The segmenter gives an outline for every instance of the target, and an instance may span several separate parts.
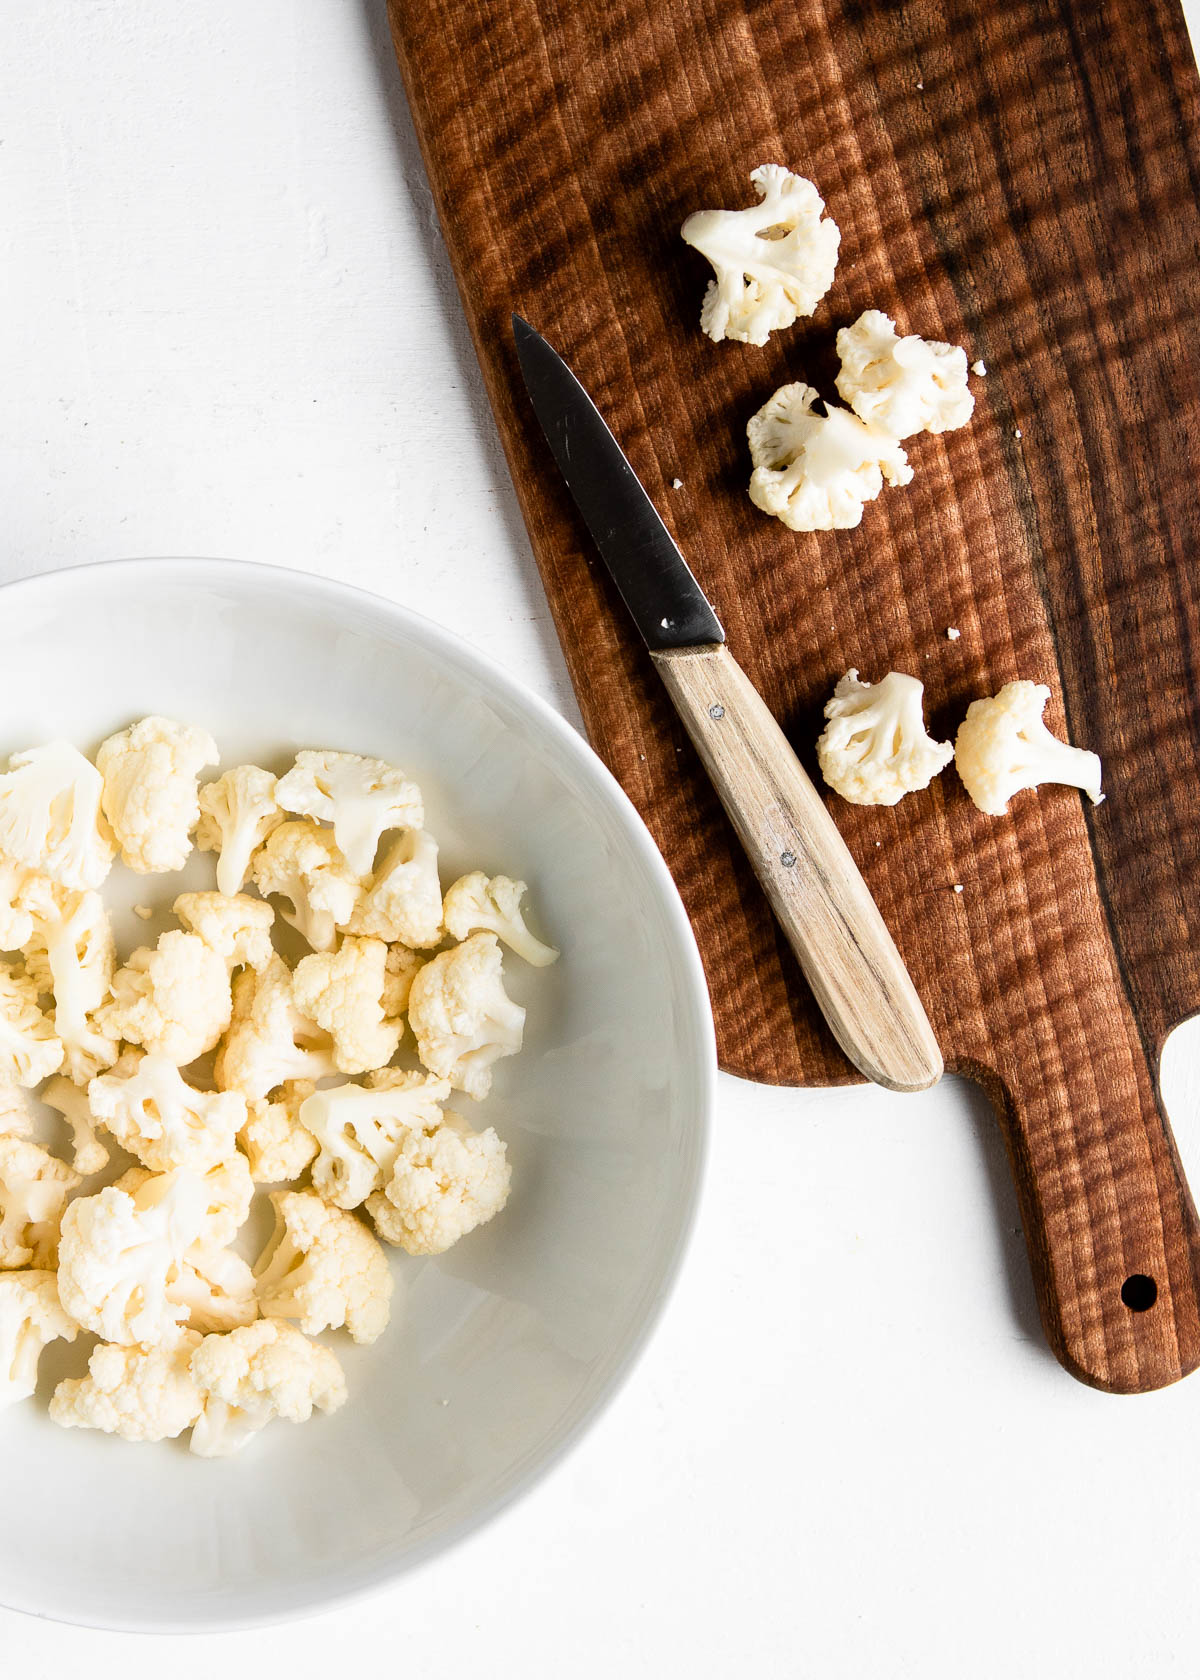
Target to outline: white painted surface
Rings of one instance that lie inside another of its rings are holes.
[[[728,1675],[1058,1677],[1191,1673],[1200,1634],[1195,1516],[1200,1490],[1200,1387],[1194,1379],[1158,1396],[1117,1401],[1065,1378],[1042,1346],[1002,1152],[985,1102],[956,1081],[923,1098],[758,1089],[725,1078],[700,1229],[679,1293],[634,1379],[593,1434],[541,1492],[454,1554],[364,1606],[288,1629],[194,1641],[97,1634],[0,1613],[0,1674],[47,1680],[81,1666],[96,1680],[286,1671],[295,1680],[365,1668],[432,1677]],[[574,710],[431,213],[377,0],[212,0],[181,8],[136,0],[9,0],[0,11],[0,334],[0,502],[6,514],[1,577],[124,553],[225,553],[323,571],[392,595],[470,637],[569,713]],[[1200,1045],[1179,1035],[1168,1054],[1167,1085],[1182,1149],[1200,1183]]]

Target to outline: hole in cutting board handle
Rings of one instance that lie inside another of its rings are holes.
[[[1149,1310],[1156,1302],[1158,1293],[1157,1284],[1153,1278],[1144,1274],[1133,1274],[1126,1278],[1121,1288],[1121,1300],[1132,1312],[1143,1312]]]

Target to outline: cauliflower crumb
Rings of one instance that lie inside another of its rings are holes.
[[[382,940],[346,935],[337,953],[315,953],[302,959],[293,973],[293,994],[297,1008],[332,1038],[335,1067],[344,1074],[364,1073],[389,1063],[398,1049],[402,1028],[398,1021],[385,1019],[383,997],[387,981],[388,946]]]
[[[103,810],[113,828],[125,863],[138,873],[163,873],[182,869],[192,848],[190,836],[199,819],[198,778],[202,768],[220,762],[215,740],[205,731],[152,715],[109,737],[100,747],[96,762],[103,779]]]
[[[825,415],[812,412],[819,393],[807,384],[797,383],[780,387],[747,426],[753,469],[749,494],[755,505],[796,531],[854,528],[861,523],[865,503],[880,495],[885,479],[892,485],[906,485],[914,475],[896,438],[866,424],[853,413],[827,405]]]
[[[982,360],[976,360],[972,365],[971,370],[975,375],[981,377],[986,375],[988,370]]]
[[[414,1255],[441,1253],[502,1210],[508,1198],[511,1175],[504,1144],[491,1127],[476,1133],[460,1116],[447,1112],[435,1124],[406,1128],[394,1164],[380,1191],[373,1192],[365,1204],[382,1238]]]
[[[683,239],[707,258],[716,273],[704,294],[701,328],[715,343],[727,339],[763,346],[771,332],[792,325],[799,316],[811,315],[833,282],[841,237],[837,224],[824,214],[825,204],[814,184],[779,165],[769,164],[753,169],[750,178],[761,202],[746,209],[701,211],[688,217],[681,230]]]
[[[373,1343],[388,1325],[393,1282],[385,1254],[376,1239],[353,1214],[328,1204],[312,1191],[276,1191],[270,1197],[276,1216],[275,1230],[254,1269],[260,1307],[265,1318],[295,1319],[306,1335],[345,1326],[355,1343]]]
[[[898,672],[890,672],[876,685],[861,681],[853,668],[841,679],[825,709],[827,725],[817,744],[818,761],[825,781],[851,803],[894,805],[909,792],[925,788],[953,757],[952,745],[933,741],[925,730],[922,712],[923,686],[919,680]]]
[[[892,320],[880,310],[866,310],[852,326],[837,333],[837,351],[841,365],[837,381],[838,393],[864,422],[900,440],[922,431],[939,433],[965,426],[974,410],[974,395],[969,391],[966,353],[961,348],[911,335],[899,338]]]
[[[494,933],[481,932],[434,958],[422,968],[413,981],[409,1002],[409,1021],[417,1041],[418,1054],[423,1065],[478,1101],[490,1092],[493,1062],[520,1051],[526,1011],[507,996],[503,986],[501,949]]]
[[[140,947],[113,977],[111,999],[95,1013],[99,1030],[184,1066],[213,1049],[231,1021],[231,1000],[229,974],[224,960],[197,935],[172,929],[162,934],[155,948]]]
[[[953,887],[954,894],[962,894],[964,891],[964,886],[956,882]]]
[[[671,481],[671,488],[676,491],[677,491],[683,488],[683,480],[677,477]]]
[[[959,629],[955,627],[948,627],[945,633],[948,640],[953,641],[957,641],[960,637],[961,633]]]
[[[955,759],[957,771],[976,807],[990,815],[1004,815],[1013,794],[1048,783],[1068,785],[1085,791],[1095,805],[1103,801],[1101,760],[1095,753],[1070,746],[1054,737],[1045,726],[1042,715],[1050,694],[1049,688],[1026,680],[1006,683],[994,697],[978,699],[971,704],[955,740]]]
[[[135,915],[144,921],[148,921],[152,919],[154,912],[152,907],[142,904],[135,904],[132,908]]]
[[[157,1441],[176,1437],[193,1424],[203,1408],[203,1397],[191,1376],[190,1361],[202,1338],[196,1331],[182,1331],[176,1340],[157,1346],[147,1347],[101,1344],[92,1351],[86,1377],[61,1380],[48,1405],[50,1418],[63,1428],[94,1428],[133,1441]]]
[[[345,1378],[333,1352],[310,1341],[286,1322],[264,1318],[250,1326],[224,1335],[207,1335],[192,1357],[191,1372],[204,1398],[204,1408],[192,1431],[191,1452],[204,1457],[227,1456],[242,1449],[252,1436],[277,1417],[296,1422],[308,1421],[314,1408],[330,1413],[344,1404],[347,1397]]]
[[[371,871],[380,838],[385,831],[401,828],[422,828],[424,819],[421,791],[396,768],[380,760],[344,752],[308,750],[298,753],[294,766],[276,785],[276,800],[284,810],[333,822],[334,839],[350,871],[361,878]]]

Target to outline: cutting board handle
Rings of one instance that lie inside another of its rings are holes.
[[[1007,1139],[1043,1323],[1052,1348],[1071,1374],[1091,1386],[1113,1393],[1147,1392],[1174,1382],[1200,1365],[1200,1224],[1157,1089],[1157,1054],[1152,1068],[1112,976],[1092,976],[1088,1006],[1080,1009],[1072,1035],[1046,1027],[1036,1053],[999,1076],[964,1067],[987,1089],[999,1108]]]

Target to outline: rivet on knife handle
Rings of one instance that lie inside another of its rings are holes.
[[[723,645],[653,653],[654,660],[828,1022],[848,1058],[871,1080],[895,1090],[921,1090],[936,1082],[942,1071],[942,1057],[919,997],[884,922],[834,822],[775,719],[741,667]]]

